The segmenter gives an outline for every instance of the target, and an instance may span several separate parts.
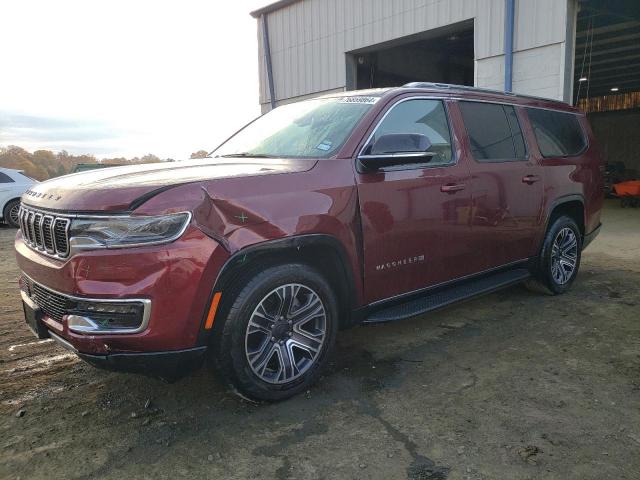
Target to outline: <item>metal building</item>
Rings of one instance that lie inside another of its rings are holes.
[[[412,81],[444,82],[511,91],[577,103],[592,115],[591,122],[611,161],[619,160],[640,171],[640,143],[627,141],[640,134],[640,0],[281,0],[251,13],[258,20],[260,97],[263,112],[278,105],[331,92],[373,87],[396,86]]]
[[[571,96],[573,47],[576,18],[576,2],[572,0],[432,0],[283,0],[251,13],[259,19],[260,73],[260,101],[264,106],[270,103],[267,57],[265,49],[268,43],[276,104],[318,93],[420,80],[467,84],[504,90],[505,74],[509,59],[505,59],[505,46],[512,41],[512,82],[514,91],[569,100]]]

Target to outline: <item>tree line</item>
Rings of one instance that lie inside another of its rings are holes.
[[[26,175],[40,181],[55,177],[72,173],[78,164],[123,165],[128,165],[175,161],[170,158],[162,159],[151,153],[141,157],[128,158],[122,157],[99,159],[92,155],[72,155],[66,151],[54,152],[47,150],[38,150],[31,152],[17,146],[0,146],[0,167],[15,169],[24,171]],[[200,150],[191,154],[191,158],[203,158],[207,156],[207,151]]]

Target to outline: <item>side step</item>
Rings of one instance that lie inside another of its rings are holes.
[[[521,282],[530,277],[530,273],[525,267],[492,274],[487,276],[458,283],[431,291],[427,291],[424,295],[390,307],[375,311],[366,317],[363,323],[377,323],[394,321],[409,318],[429,312],[457,302],[492,292]]]

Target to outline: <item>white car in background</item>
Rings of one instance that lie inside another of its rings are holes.
[[[19,227],[18,218],[18,214],[20,206],[20,198],[24,192],[28,190],[36,181],[27,176],[21,171],[5,168],[0,168],[0,219],[11,226],[17,228]]]

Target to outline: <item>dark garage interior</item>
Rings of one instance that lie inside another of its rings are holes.
[[[464,22],[452,26],[427,32],[352,52],[347,55],[347,60],[351,65],[351,70],[355,72],[355,79],[353,83],[357,89],[399,86],[409,82],[420,81],[439,82],[466,85],[474,85],[474,37],[473,22]]]
[[[588,114],[589,120],[607,161],[607,179],[609,187],[613,183],[640,178],[640,146],[636,140],[640,135],[640,2],[590,0],[581,2],[577,20],[574,74],[574,102]]]

